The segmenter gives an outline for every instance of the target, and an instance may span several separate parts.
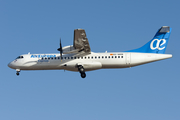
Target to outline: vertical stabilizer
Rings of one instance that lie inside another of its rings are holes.
[[[143,46],[137,49],[132,50],[128,51],[125,52],[133,52],[148,53],[155,53],[164,54],[167,47],[167,46],[169,39],[171,31],[171,28],[168,26],[162,26],[157,32],[152,40],[151,40]]]

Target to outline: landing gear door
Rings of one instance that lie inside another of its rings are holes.
[[[131,53],[126,53],[126,65],[130,67],[131,59]]]

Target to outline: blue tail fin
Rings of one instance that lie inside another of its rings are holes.
[[[160,28],[157,32],[153,39],[147,43],[143,46],[137,49],[132,50],[128,51],[125,52],[133,52],[148,53],[155,53],[164,54],[167,47],[168,41],[170,36],[171,30],[172,29],[168,26],[164,26]]]

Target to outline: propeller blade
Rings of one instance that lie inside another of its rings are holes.
[[[60,48],[56,49],[59,51],[60,51],[61,61],[63,59],[62,56],[63,50],[62,49],[61,38],[60,39]]]
[[[60,40],[60,48],[62,49],[61,41],[61,37]]]
[[[63,53],[62,49],[61,38],[60,39],[60,49],[61,61],[62,59],[62,53]]]

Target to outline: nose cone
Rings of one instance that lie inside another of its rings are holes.
[[[9,68],[10,66],[10,68],[14,69],[14,66],[12,62],[11,61],[8,65]]]

